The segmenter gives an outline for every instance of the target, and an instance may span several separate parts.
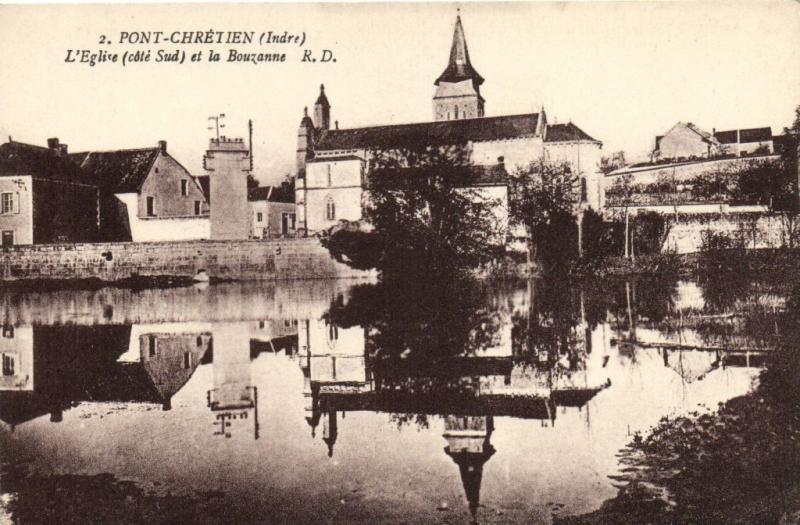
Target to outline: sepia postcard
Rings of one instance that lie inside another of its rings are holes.
[[[283,524],[800,525],[800,1],[535,1],[531,2],[0,4],[0,524]]]

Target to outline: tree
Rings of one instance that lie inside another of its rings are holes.
[[[504,239],[501,224],[495,212],[499,204],[496,199],[489,198],[473,185],[483,172],[469,163],[470,152],[464,145],[446,146],[413,145],[409,147],[377,149],[370,152],[363,209],[364,220],[370,228],[337,228],[323,241],[336,259],[358,267],[375,267],[384,274],[426,277],[457,272],[487,263],[499,255]]]
[[[618,151],[613,153],[610,157],[606,156],[602,157],[600,163],[600,170],[604,175],[621,168],[626,165],[625,151]]]
[[[509,214],[512,224],[525,228],[529,244],[529,260],[535,259],[540,252],[545,239],[556,237],[560,234],[551,230],[569,228],[570,222],[574,223],[574,216],[579,199],[579,177],[572,170],[568,163],[533,162],[526,167],[518,170],[510,176],[509,201]]]
[[[252,173],[248,173],[247,176],[247,189],[250,190],[254,189],[259,187],[260,185],[259,181],[256,179]]]

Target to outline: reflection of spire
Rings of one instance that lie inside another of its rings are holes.
[[[336,442],[338,435],[337,412],[333,410],[327,413],[325,418],[323,421],[323,441],[328,445],[328,456],[332,458],[333,452],[333,448]]]
[[[445,431],[443,435],[447,440],[449,444],[444,450],[459,467],[460,475],[470,511],[474,523],[480,503],[480,492],[482,480],[483,465],[487,462],[496,451],[489,441],[493,428],[493,420],[491,416],[485,417],[463,416],[447,416],[445,423]]]

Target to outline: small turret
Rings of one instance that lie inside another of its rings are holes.
[[[325,93],[324,84],[320,84],[320,93],[315,103],[314,110],[314,117],[315,127],[320,130],[328,130],[330,123],[330,105]]]
[[[308,108],[304,107],[304,115],[301,121],[298,131],[298,137],[296,155],[296,163],[297,175],[300,176],[304,175],[307,160],[313,156],[314,124],[308,114]]]

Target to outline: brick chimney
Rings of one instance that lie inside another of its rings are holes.
[[[59,148],[59,139],[55,137],[53,138],[48,138],[47,141],[47,148],[55,152],[58,152]]]
[[[162,154],[166,154],[167,152],[167,142],[164,140],[160,140],[159,139],[158,144],[159,149]]]

